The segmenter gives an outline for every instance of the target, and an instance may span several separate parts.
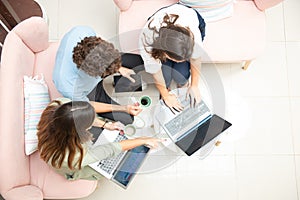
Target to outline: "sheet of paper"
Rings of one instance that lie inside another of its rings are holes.
[[[109,143],[114,142],[114,141],[118,135],[119,133],[120,132],[116,130],[112,131],[105,129],[104,129],[101,134],[98,138],[96,142],[95,142],[93,146],[97,146]]]

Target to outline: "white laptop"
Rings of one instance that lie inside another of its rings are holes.
[[[179,96],[179,100],[183,106],[184,110],[176,113],[172,113],[166,105],[164,105],[164,113],[158,116],[156,116],[160,124],[168,135],[178,147],[184,151],[189,156],[211,141],[225,130],[231,126],[232,124],[218,116],[212,113],[205,103],[202,101],[194,107],[190,107],[190,102],[187,98],[186,100],[185,96]]]
[[[138,171],[145,159],[150,149],[145,146],[140,146],[131,150],[123,152],[117,156],[99,161],[89,165],[89,166],[102,175],[116,183],[118,185],[125,189],[127,188],[129,184],[133,179],[133,178]],[[109,142],[116,142],[127,139],[127,137],[119,134],[119,131],[113,131],[103,130],[97,140],[94,144],[95,146],[105,144]]]

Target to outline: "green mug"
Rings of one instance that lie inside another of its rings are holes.
[[[141,106],[145,107],[149,107],[151,105],[152,101],[150,97],[146,95],[141,97],[139,102]]]

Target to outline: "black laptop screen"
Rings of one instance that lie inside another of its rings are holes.
[[[221,133],[232,125],[232,124],[218,116],[214,114],[211,118],[204,123],[194,129],[188,134],[183,138],[176,142],[176,145],[182,149],[186,154],[190,156],[191,155],[216,137]]]
[[[114,82],[115,92],[118,93],[123,92],[127,92],[142,91],[142,83],[141,76],[137,74],[133,74],[132,76],[131,74],[131,79],[132,77],[135,81],[134,83],[130,81],[130,80],[125,77],[119,75],[115,75],[114,78]]]
[[[149,151],[149,148],[145,146],[140,146],[131,150],[127,153],[125,158],[123,162],[117,170],[114,175],[114,180],[125,187],[127,187],[128,184],[132,179],[143,162],[146,156]]]

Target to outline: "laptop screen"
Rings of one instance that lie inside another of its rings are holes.
[[[137,74],[133,74],[132,76],[131,74],[131,79],[132,77],[135,81],[134,83],[132,82],[128,79],[124,77],[119,75],[115,75],[114,78],[114,82],[115,92],[118,93],[123,92],[127,92],[142,91],[142,83],[141,76]]]
[[[140,146],[131,150],[127,153],[125,158],[116,171],[114,175],[113,180],[120,184],[122,187],[126,188],[140,167],[150,149],[148,147],[144,146]]]
[[[216,137],[221,133],[232,125],[232,124],[227,121],[216,115],[213,115],[211,118],[204,123],[198,126],[197,126],[193,129],[183,138],[176,142],[176,145],[182,149],[186,154],[190,156],[191,155]]]

